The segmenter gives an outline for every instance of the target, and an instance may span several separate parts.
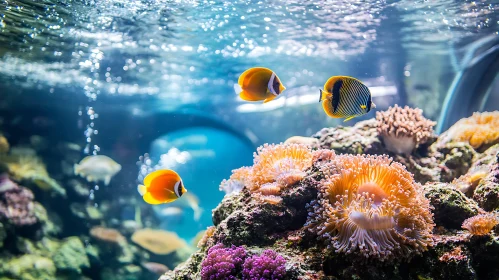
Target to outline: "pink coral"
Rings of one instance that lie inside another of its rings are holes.
[[[34,196],[32,192],[28,189],[17,185],[10,180],[6,175],[0,175],[0,218],[6,220],[16,226],[28,226],[39,222],[34,213],[34,201],[33,203]]]
[[[378,132],[384,143],[387,150],[397,153],[406,154],[410,154],[417,145],[425,142],[433,133],[433,127],[436,123],[424,117],[420,108],[411,108],[407,106],[403,108],[396,105],[394,107],[390,107],[387,111],[378,111],[376,114],[376,118],[378,125]]]
[[[286,260],[281,256],[272,250],[266,250],[260,255],[255,255],[246,259],[243,266],[243,278],[241,279],[248,280],[267,280],[265,279],[274,280],[285,279],[286,273],[286,267],[285,269]]]
[[[201,280],[225,280],[238,279],[235,277],[240,270],[246,256],[246,250],[242,247],[233,246],[229,248],[225,248],[220,242],[209,249],[205,258],[201,264]]]
[[[311,211],[307,225],[322,237],[328,240],[337,252],[353,253],[357,251],[366,257],[373,256],[383,260],[391,259],[395,257],[409,257],[411,252],[418,253],[425,250],[432,245],[432,230],[434,226],[430,209],[429,201],[423,195],[421,186],[414,182],[412,175],[401,164],[393,162],[391,158],[384,156],[338,155],[330,164],[323,166],[323,171],[326,175],[326,179],[322,181],[320,199],[309,206]]]

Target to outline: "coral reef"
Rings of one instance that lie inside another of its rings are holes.
[[[397,108],[392,111],[408,110],[421,124],[396,125],[391,128],[383,127],[375,119],[359,122],[352,127],[324,128],[312,137],[319,140],[319,147],[301,146],[299,156],[292,156],[288,144],[265,145],[257,150],[253,167],[244,167],[244,174],[238,174],[240,191],[225,196],[213,213],[213,227],[202,237],[197,250],[184,262],[162,276],[161,280],[174,279],[282,279],[495,279],[499,273],[496,264],[499,260],[499,242],[490,213],[487,221],[477,218],[499,207],[499,145],[488,145],[488,149],[475,149],[467,142],[447,140],[432,133],[433,122],[422,118],[420,110]],[[412,129],[421,132],[412,134],[411,151],[400,154],[389,150],[381,133],[396,135],[399,129],[405,133]],[[288,184],[276,179],[282,174],[288,175],[290,170],[294,174]],[[488,233],[474,238],[468,232],[468,228]],[[377,118],[390,118],[387,112]],[[300,168],[289,168],[291,162]],[[222,269],[212,269],[218,264]],[[272,199],[260,199],[271,195]]]
[[[312,136],[318,139],[320,148],[333,150],[337,153],[354,154],[390,155],[396,161],[401,163],[406,166],[407,170],[413,174],[416,181],[421,183],[432,182],[449,182],[466,173],[471,166],[476,154],[475,150],[467,143],[457,142],[442,143],[438,140],[437,136],[431,133],[433,122],[425,119],[419,115],[419,122],[424,123],[425,133],[419,133],[419,137],[412,135],[421,141],[414,148],[409,156],[390,151],[384,142],[380,132],[387,131],[388,127],[384,124],[374,119],[359,122],[351,127],[344,127],[340,126],[333,128],[324,128]],[[416,109],[406,108],[409,111],[416,112]],[[387,112],[380,112],[381,116],[388,114]]]
[[[465,142],[470,144],[475,150],[482,151],[495,144],[499,143],[499,111],[495,111],[493,112],[483,112],[481,113],[475,112],[471,117],[462,119],[457,122],[445,132],[441,136],[443,143],[452,142]]]
[[[418,145],[426,142],[433,135],[433,127],[437,123],[423,117],[422,110],[417,108],[410,108],[406,106],[403,108],[396,105],[394,107],[390,107],[387,111],[380,111],[376,112],[376,118],[379,136],[380,136],[387,150],[396,153],[406,154],[407,155],[411,154],[414,149]]]
[[[117,212],[123,208],[123,203],[128,203],[124,194],[92,196],[99,188],[94,184],[90,185],[84,180],[74,175],[73,166],[81,157],[81,147],[75,144],[60,142],[50,145],[51,141],[39,136],[32,135],[27,137],[11,137],[16,140],[11,143],[4,142],[4,136],[0,137],[0,172],[0,247],[3,251],[0,255],[0,279],[7,279],[47,280],[60,279],[98,279],[117,280],[125,279],[134,280],[155,278],[169,270],[167,266],[174,266],[187,258],[191,251],[159,256],[154,255],[131,242],[131,237],[141,226],[128,226],[127,220],[119,220]],[[148,217],[144,220],[148,225],[152,224]]]

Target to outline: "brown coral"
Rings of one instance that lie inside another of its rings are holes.
[[[102,227],[100,226],[95,226],[97,227],[92,227],[90,231],[90,235],[97,240],[109,243],[121,244],[126,242],[125,238],[120,232],[115,229]]]
[[[483,179],[490,173],[490,169],[487,165],[483,165],[478,167],[476,166],[470,169],[467,174],[463,175],[459,178],[455,179],[451,182],[451,186],[456,189],[464,193],[467,197],[472,197],[475,190],[478,185],[481,181]]]
[[[423,195],[421,186],[415,183],[411,174],[400,164],[385,156],[347,155],[339,155],[329,164],[323,167],[323,171],[326,175],[326,179],[322,181],[320,189],[320,199],[312,203],[309,208],[311,212],[307,224],[314,231],[323,238],[327,239],[337,252],[353,253],[358,250],[365,257],[373,256],[383,260],[391,259],[395,257],[409,257],[411,252],[418,253],[425,250],[432,245],[432,230],[434,226],[430,209],[429,201]]]
[[[198,235],[201,235],[198,242],[196,242],[196,246],[199,248],[202,248],[207,242],[210,237],[212,237],[215,232],[216,228],[215,226],[210,226],[204,231],[199,232]]]
[[[135,232],[131,237],[132,241],[147,250],[155,254],[160,255],[164,255],[169,254],[177,250],[187,246],[187,243],[176,234],[177,233],[167,231],[159,230],[147,229],[143,229]]]
[[[445,143],[451,141],[466,142],[470,144],[474,149],[479,151],[484,150],[494,144],[499,143],[499,111],[494,111],[492,112],[485,112],[481,113],[475,112],[471,117],[462,119],[457,122],[442,135],[442,142]]]
[[[394,107],[390,107],[387,111],[382,112],[378,111],[376,114],[376,119],[378,123],[378,132],[383,141],[387,150],[397,153],[404,154],[410,154],[417,145],[425,142],[433,133],[433,127],[436,123],[424,117],[420,108],[411,108],[407,106],[403,108],[396,105]]]
[[[5,153],[7,153],[9,151],[9,147],[10,147],[8,142],[6,138],[4,138],[6,137],[0,134],[0,154]]]
[[[494,227],[499,223],[499,219],[497,215],[492,213],[488,213],[484,214],[480,214],[470,218],[466,219],[463,223],[462,228],[468,230],[471,234],[476,235],[485,235],[489,234]]]

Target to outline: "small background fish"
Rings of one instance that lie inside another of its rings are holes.
[[[111,178],[118,173],[122,169],[121,165],[116,162],[112,159],[104,155],[91,155],[93,156],[88,156],[81,160],[79,164],[74,164],[74,174],[84,177],[87,181],[92,182],[104,181],[104,185],[109,185]]]

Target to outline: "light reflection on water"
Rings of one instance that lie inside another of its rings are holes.
[[[212,96],[232,94],[233,83],[245,68],[257,64],[272,65],[274,70],[287,80],[288,86],[320,86],[325,78],[317,73],[348,68],[345,64],[368,51],[384,51],[382,42],[378,42],[380,32],[394,30],[393,35],[402,34],[401,43],[407,50],[429,49],[434,52],[447,50],[447,41],[455,41],[493,32],[498,29],[496,12],[497,6],[488,2],[434,1],[398,1],[393,3],[382,1],[316,1],[304,4],[299,1],[119,1],[115,0],[99,1],[4,1],[0,4],[2,16],[0,23],[0,73],[28,87],[33,87],[39,80],[51,86],[80,85],[91,99],[102,93],[121,95],[153,95],[183,104],[206,101],[207,95],[215,101],[224,101]],[[400,26],[382,26],[386,20],[395,20]]]

